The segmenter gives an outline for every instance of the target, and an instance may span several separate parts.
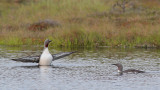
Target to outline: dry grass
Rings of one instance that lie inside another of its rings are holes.
[[[148,3],[150,0],[146,1],[141,0],[140,6],[145,7],[145,13],[137,13],[117,14],[113,14],[109,13],[115,1],[109,0],[55,0],[40,0],[36,2],[32,2],[25,4],[17,4],[11,7],[8,3],[4,2],[3,6],[4,10],[1,10],[0,27],[0,44],[14,45],[31,44],[35,44],[42,43],[47,37],[53,40],[55,46],[72,47],[87,46],[85,47],[108,46],[133,46],[141,44],[141,45],[145,44],[149,44],[153,45],[160,46],[160,25],[159,27],[160,19],[160,15],[159,6],[155,4],[160,1],[156,0],[151,3],[153,4]],[[51,19],[56,20],[60,22],[62,26],[54,28],[49,28],[44,31],[31,31],[26,28],[28,24],[44,19]],[[151,8],[152,4],[155,7]]]

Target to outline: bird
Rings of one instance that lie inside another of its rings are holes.
[[[145,71],[138,70],[134,69],[128,69],[123,71],[123,67],[121,63],[117,63],[115,64],[111,64],[117,66],[118,67],[118,71],[119,75],[123,75],[123,73],[145,73]]]
[[[44,43],[44,49],[40,57],[39,65],[51,65],[51,63],[53,59],[53,58],[48,49],[48,46],[51,41],[52,40],[46,39]]]
[[[27,62],[38,63],[39,66],[50,66],[52,62],[52,61],[62,58],[71,54],[75,53],[77,51],[69,52],[63,52],[55,54],[52,55],[49,51],[48,47],[50,42],[52,41],[48,39],[47,38],[44,42],[44,48],[42,54],[37,56],[31,56],[23,57],[15,59],[10,59],[12,60],[22,62]]]

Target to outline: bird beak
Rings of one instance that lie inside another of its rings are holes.
[[[117,65],[115,64],[110,64],[113,65]]]
[[[48,41],[51,42],[51,40]]]

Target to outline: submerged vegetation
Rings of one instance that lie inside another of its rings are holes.
[[[0,45],[30,45],[42,43],[47,38],[51,39],[56,47],[78,47],[83,46],[87,47],[110,46],[126,46],[130,47],[134,46],[141,47],[159,47],[160,45],[160,0],[29,0],[31,1],[23,0],[2,0],[0,4],[1,8],[0,9]],[[58,27],[49,27],[44,30],[31,30],[27,27],[31,24],[41,20],[46,20],[44,19],[56,20],[62,25]]]

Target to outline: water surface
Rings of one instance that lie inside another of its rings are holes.
[[[11,58],[15,58],[33,55],[40,55],[42,51],[43,47],[39,46],[22,46],[18,47],[8,46],[0,46],[0,90],[57,90],[159,90],[160,88],[160,49],[134,49],[108,48],[86,49],[74,49],[71,51],[77,50],[78,52],[74,54],[64,58],[52,62],[52,66],[40,66],[36,63],[25,63],[12,61]],[[122,63],[125,69],[133,68],[146,71],[146,73],[140,74],[125,74],[121,76],[117,76],[117,67],[110,65],[114,63]],[[51,47],[49,48],[51,53],[56,53],[66,51],[70,51],[72,50],[59,49],[57,50]]]

